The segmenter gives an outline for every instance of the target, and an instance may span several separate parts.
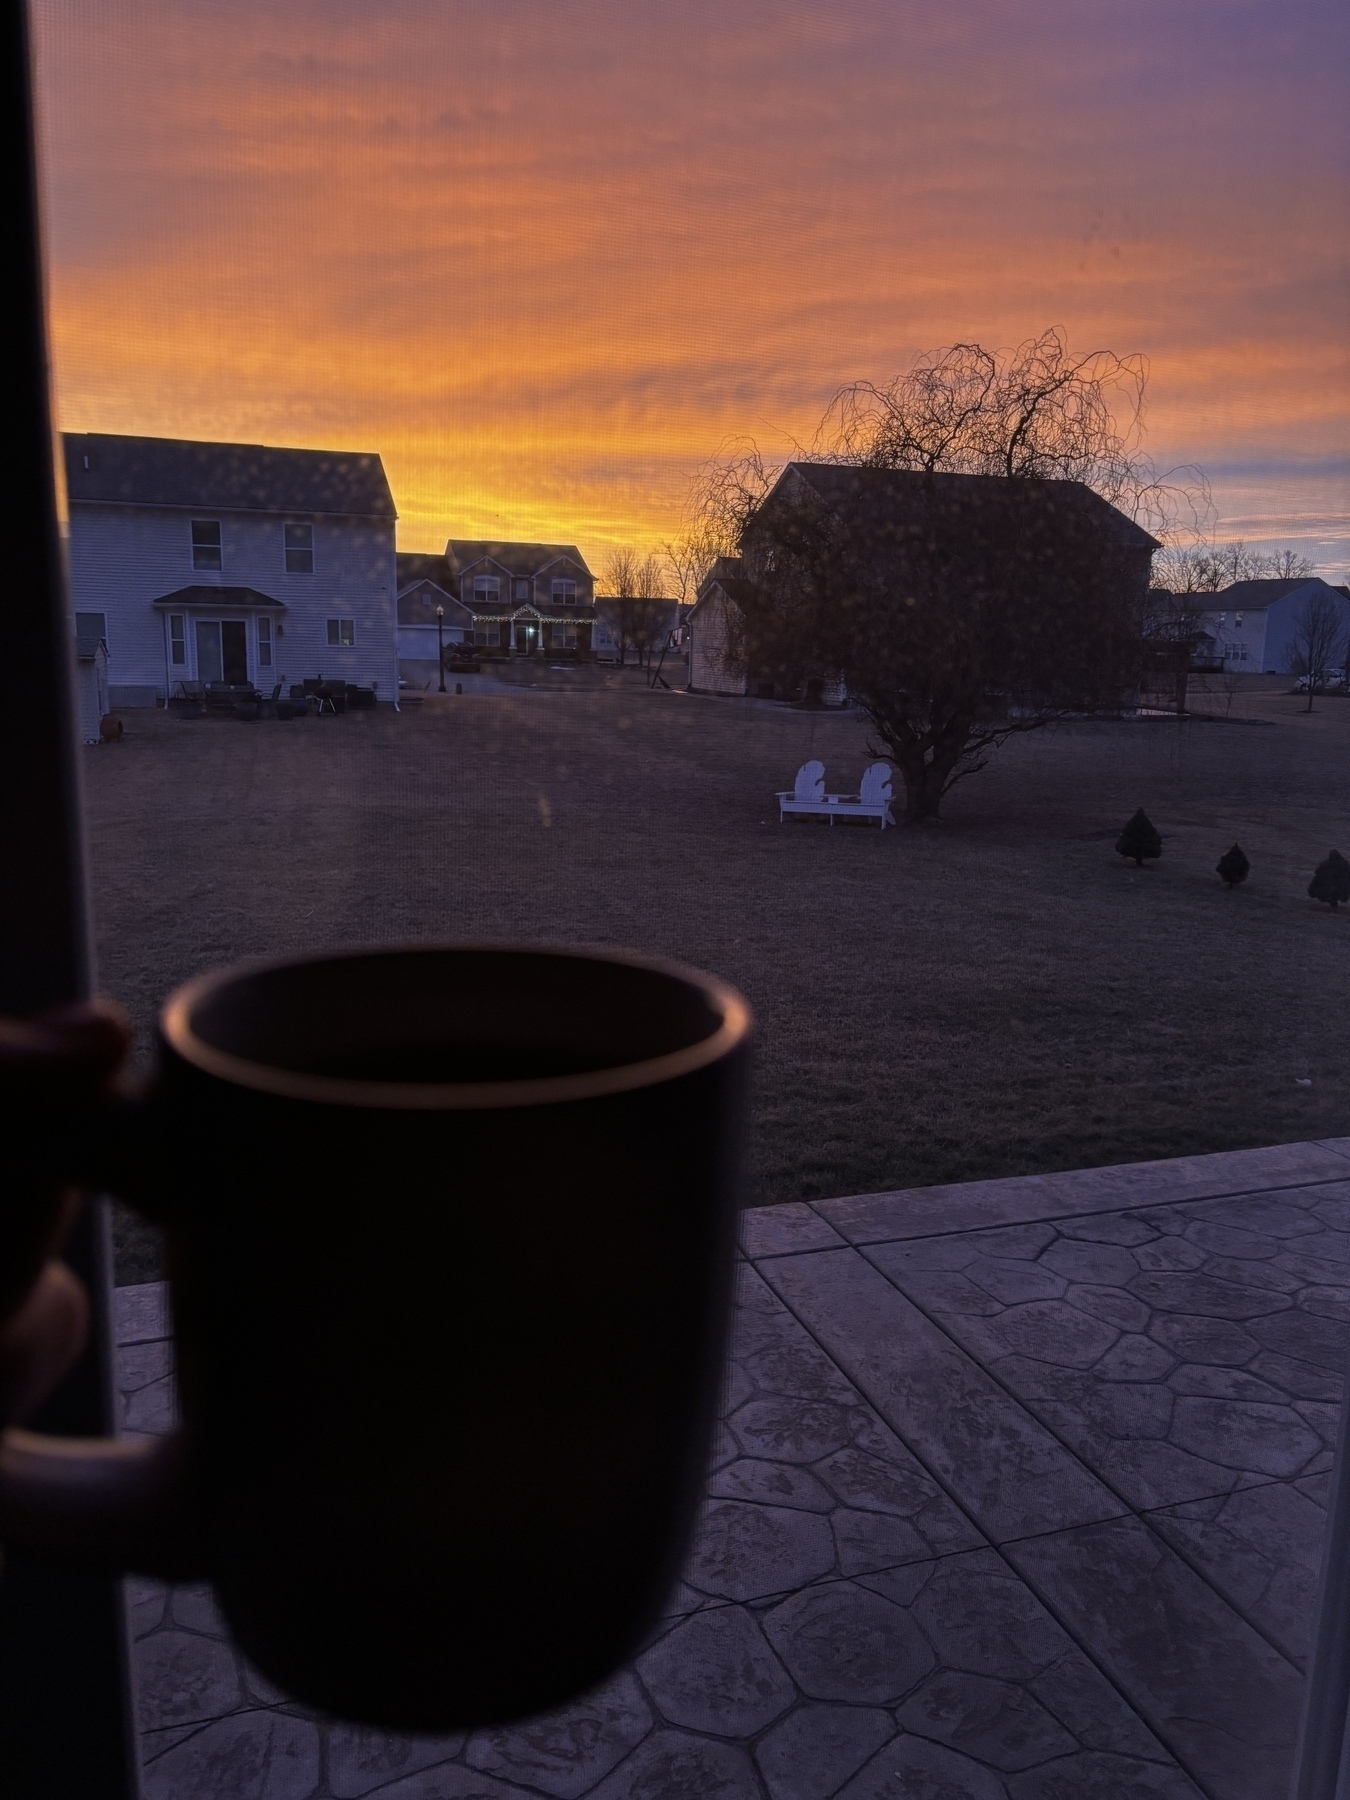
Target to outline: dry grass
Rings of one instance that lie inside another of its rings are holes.
[[[102,982],[145,1026],[166,991],[201,967],[253,953],[410,938],[517,937],[638,946],[718,970],[744,988],[761,1022],[749,1194],[760,1203],[1303,1139],[1350,1130],[1350,921],[1305,899],[1310,871],[1333,843],[1350,852],[1345,806],[1350,703],[1324,700],[1310,718],[1287,692],[1244,693],[1230,722],[1083,724],[1014,743],[950,798],[944,824],[914,832],[778,823],[772,795],[809,753],[824,758],[831,787],[854,783],[866,759],[863,728],[851,717],[645,691],[635,675],[569,691],[502,689],[392,714],[247,725],[130,713],[125,743],[89,752],[86,773]],[[1123,865],[1111,848],[1122,822],[1142,803],[1166,838],[1162,863],[1141,873]],[[1254,864],[1245,888],[1226,892],[1212,869],[1236,837]],[[152,1273],[152,1241],[122,1227],[122,1279]]]

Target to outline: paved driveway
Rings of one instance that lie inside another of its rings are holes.
[[[561,1800],[899,1800],[1272,1800],[1288,1779],[1315,1583],[1350,1301],[1350,1139],[766,1209],[746,1213],[734,1357],[701,1529],[661,1630],[634,1663],[582,1703],[518,1727],[418,1740],[319,1720],[278,1694],[230,1645],[205,1590],[134,1583],[134,1628],[149,1800],[509,1800],[542,1795]],[[129,1429],[162,1430],[172,1414],[172,1373],[160,1286],[118,1291],[124,1419]]]

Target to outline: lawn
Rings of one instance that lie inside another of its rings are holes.
[[[759,1046],[748,1199],[764,1203],[1256,1145],[1350,1131],[1350,918],[1306,899],[1310,871],[1334,843],[1350,855],[1350,702],[1324,699],[1310,717],[1297,698],[1256,682],[1225,721],[1082,723],[1011,743],[949,798],[943,823],[915,831],[778,823],[773,794],[809,754],[825,760],[831,789],[855,783],[867,759],[864,726],[850,716],[647,690],[633,671],[601,685],[471,692],[402,712],[249,724],[129,712],[124,742],[88,751],[84,764],[101,984],[146,1028],[160,999],[187,974],[240,956],[398,939],[495,937],[636,946],[720,971],[745,990],[759,1018]],[[1165,836],[1162,862],[1139,872],[1113,854],[1120,825],[1141,804]],[[120,1222],[119,1279],[156,1273],[154,1239]],[[1244,888],[1224,890],[1213,865],[1236,837],[1254,865]]]

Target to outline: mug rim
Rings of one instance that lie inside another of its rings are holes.
[[[677,961],[628,951],[557,944],[502,941],[433,940],[344,948],[340,950],[245,959],[195,976],[173,990],[160,1008],[158,1024],[163,1041],[183,1061],[209,1075],[280,1098],[371,1109],[456,1112],[535,1107],[598,1099],[662,1084],[715,1063],[748,1039],[753,1025],[750,1005],[731,983]],[[506,1081],[446,1083],[382,1082],[291,1070],[218,1049],[201,1038],[191,1024],[192,1011],[205,994],[241,977],[321,963],[434,952],[505,953],[608,963],[663,975],[698,989],[721,1022],[713,1032],[693,1044],[662,1055],[581,1073]]]

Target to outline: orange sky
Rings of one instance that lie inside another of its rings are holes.
[[[1297,543],[1338,579],[1350,562],[1350,467],[1346,367],[1346,27],[1331,0],[1036,0],[730,0],[274,0],[36,0],[58,411],[66,427],[373,449],[383,453],[401,515],[401,548],[439,548],[448,534],[575,539],[594,558],[619,541],[648,546],[673,532],[692,470],[729,437],[751,435],[775,453],[810,437],[829,393],[852,377],[888,378],[919,350],[967,337],[1002,346],[1059,323],[1075,346],[1146,352],[1152,363],[1148,447],[1163,464],[1199,459],[1213,480],[1224,535]]]

